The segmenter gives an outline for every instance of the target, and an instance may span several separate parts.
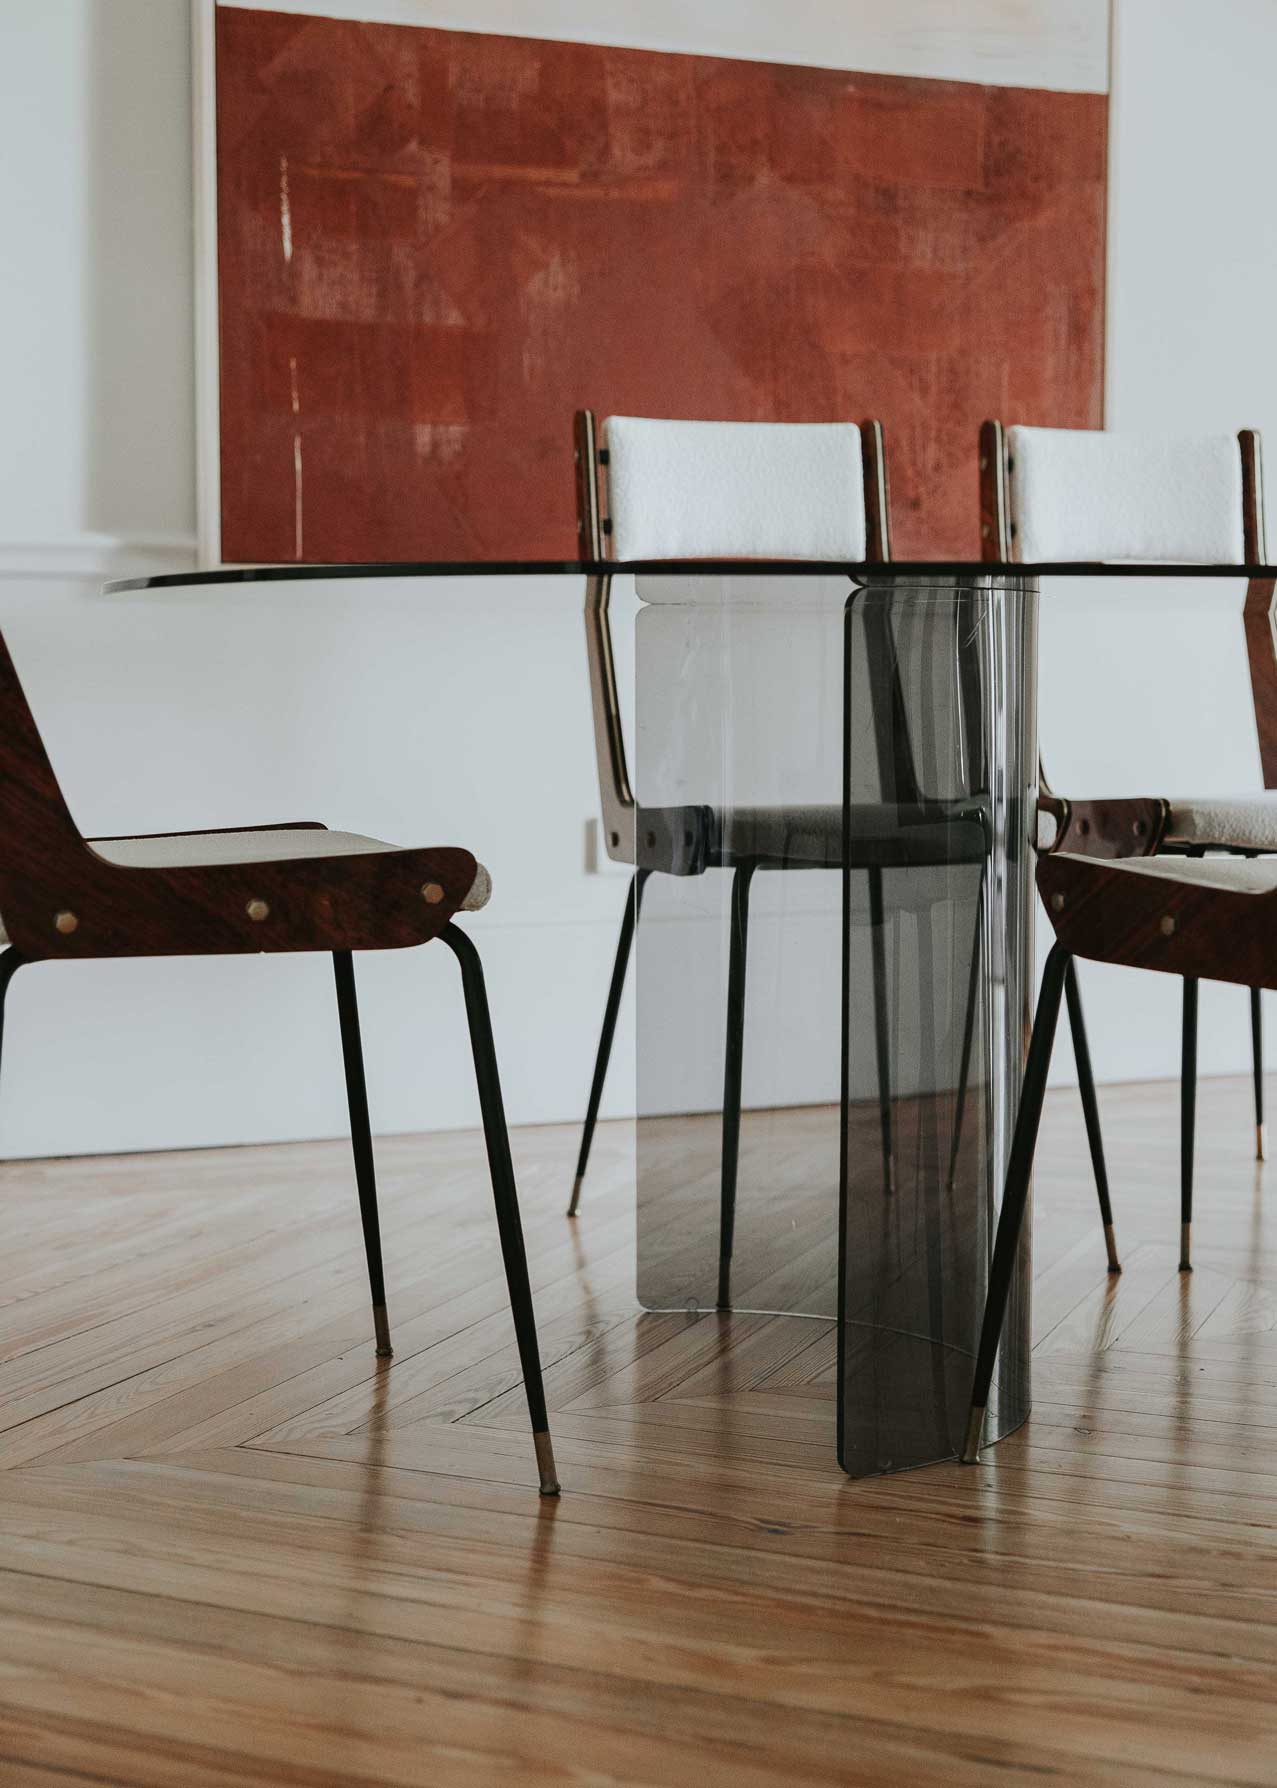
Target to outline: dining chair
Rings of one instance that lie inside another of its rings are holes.
[[[558,1495],[523,1235],[482,965],[476,946],[453,918],[484,907],[491,891],[488,873],[469,851],[454,847],[409,849],[310,822],[128,837],[83,838],[71,816],[5,642],[0,635],[0,1003],[0,1043],[6,993],[17,971],[31,964],[108,958],[322,952],[332,954],[358,1196],[371,1293],[376,1356],[391,1357],[374,1166],[352,953],[444,941],[459,963],[502,1253],[543,1496]]]
[[[742,424],[611,417],[600,427],[592,410],[579,410],[574,416],[573,437],[579,551],[597,565],[609,560],[701,558],[889,559],[891,541],[882,424]],[[605,847],[610,859],[632,866],[567,1215],[577,1215],[645,884],[655,869],[684,874],[704,867],[706,824],[700,807],[683,812],[645,808],[644,849],[640,857],[610,622],[611,572],[587,577],[585,615],[595,747]],[[737,986],[748,920],[748,876],[734,888],[729,1003],[734,1011],[744,998]],[[884,1097],[882,1120],[885,1152],[890,1159],[890,1102]],[[874,952],[875,975],[885,976],[885,953]],[[815,485],[804,489],[803,478],[815,474]]]
[[[1195,860],[1171,856],[1107,859],[1062,852],[1040,856],[1036,882],[1057,937],[1045,966],[1029,1048],[991,1263],[962,1459],[977,1462],[998,1347],[1016,1264],[1060,1002],[1075,957],[1176,975],[1194,984],[1203,979],[1257,988],[1277,988],[1277,862],[1224,857]]]
[[[592,412],[580,411],[573,425],[581,553],[594,563],[715,558],[850,562],[891,560],[889,506],[881,424],[752,424],[611,417],[599,428]],[[842,802],[798,808],[697,805],[662,807],[637,805],[629,776],[609,619],[612,573],[598,570],[586,580],[586,630],[604,835],[608,855],[633,869],[618,940],[568,1212],[577,1214],[645,883],[653,873],[694,876],[714,867],[732,871],[730,907],[720,1185],[718,1307],[730,1308],[741,1112],[750,885],[758,870],[843,867]],[[852,848],[868,882],[879,1117],[885,1186],[894,1182],[894,1151],[883,874],[889,868],[986,862],[987,833],[967,801],[959,814],[921,789],[904,729],[887,724],[878,737],[884,797],[878,806],[856,806],[848,818]]]
[[[1010,427],[988,420],[981,428],[979,451],[982,555],[989,560],[1029,562],[1078,561],[1260,565],[1266,561],[1260,436],[1252,429],[1235,435],[1143,436],[1118,432]],[[1078,798],[1057,793],[1040,775],[1041,849],[1112,859],[1172,854],[1195,857],[1214,851],[1250,857],[1277,850],[1277,673],[1272,634],[1273,580],[1250,579],[1242,620],[1266,791],[1215,797],[1165,795],[1136,799]],[[1181,1269],[1190,1270],[1194,1163],[1198,987],[1191,978],[1184,983],[1181,1034]],[[1075,969],[1070,964],[1065,984],[1081,1093],[1112,1270],[1117,1260],[1096,1100]],[[1250,988],[1256,1158],[1264,1159],[1263,1051],[1260,988]]]

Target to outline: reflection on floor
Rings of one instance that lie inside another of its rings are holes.
[[[1108,1278],[1074,1095],[1049,1099],[1038,1185],[1035,1404],[1032,1420],[974,1470],[951,1466],[854,1485],[832,1463],[832,1339],[823,1325],[789,1319],[634,1315],[631,1129],[603,1126],[579,1222],[563,1220],[576,1133],[559,1127],[515,1137],[564,1493],[559,1505],[538,1501],[479,1140],[468,1133],[379,1144],[396,1360],[380,1371],[372,1356],[348,1152],[341,1143],[3,1167],[5,1273],[0,1315],[0,1763],[5,1788],[101,1782],[184,1788],[561,1783],[751,1788],[806,1784],[1271,1783],[1277,1754],[1277,1166],[1255,1168],[1246,1082],[1202,1085],[1195,1274],[1177,1275],[1177,1090],[1170,1083],[1104,1094],[1123,1276]]]

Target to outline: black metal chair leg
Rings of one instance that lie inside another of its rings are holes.
[[[976,1021],[979,1003],[979,982],[982,948],[985,881],[982,869],[976,912],[962,1046],[946,1186],[951,1193],[955,1186]]]
[[[1195,1108],[1197,1069],[1198,982],[1185,979],[1183,986],[1181,1072],[1181,1215],[1179,1270],[1191,1271],[1191,1232],[1195,1155]],[[1191,859],[1200,859],[1206,854],[1204,846],[1194,846],[1185,854]]]
[[[641,907],[643,889],[651,870],[638,868],[632,876],[624,910],[590,1090],[582,1137],[567,1215],[574,1218],[577,1213],[582,1186],[587,1167],[625,983],[632,942]]]
[[[972,1399],[962,1456],[963,1463],[977,1463],[991,1382],[1017,1257],[1019,1238],[1030,1188],[1037,1137],[1062,994],[1072,959],[1057,942],[1047,959],[1029,1050],[988,1283],[988,1289],[973,1382]]]
[[[1196,980],[1185,979],[1183,983],[1181,1090],[1181,1220],[1179,1269],[1183,1271],[1191,1271],[1191,1233],[1194,1171],[1195,1121],[1195,1101],[1197,1070],[1197,1038],[1198,984]]]
[[[534,1441],[542,1496],[557,1496],[559,1490],[546,1407],[531,1288],[482,965],[478,951],[468,935],[450,922],[440,935],[456,956],[460,967],[502,1253]]]
[[[717,1305],[722,1310],[731,1308],[731,1266],[733,1251],[740,1138],[749,896],[754,864],[740,864],[733,873],[731,904],[721,1156],[719,1263]]]
[[[1250,988],[1250,1003],[1256,1142],[1256,1160],[1263,1162],[1266,1156],[1266,1134],[1264,1114],[1263,1072],[1263,1043],[1261,989]]]
[[[355,1171],[370,1285],[377,1357],[388,1358],[393,1355],[387,1314],[373,1150],[361,1042],[353,962],[350,952],[333,952],[333,960]]]
[[[1250,991],[1250,1009],[1256,1148],[1255,1160],[1262,1162],[1266,1157],[1266,1131],[1264,1115],[1263,1076],[1263,1043],[1261,989],[1253,986]],[[1245,853],[1248,860],[1253,860],[1262,853],[1249,851]]]
[[[1121,1266],[1116,1247],[1114,1226],[1096,1092],[1075,964],[1070,960],[1065,980],[1065,994],[1084,1117],[1103,1229],[1110,1273],[1121,1273]]]
[[[872,867],[867,870],[868,879],[874,996],[875,1037],[884,1182],[885,1191],[890,1195],[894,1190],[894,1159],[889,1020],[889,994],[886,963],[886,941],[881,868]]]

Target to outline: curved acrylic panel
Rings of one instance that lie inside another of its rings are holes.
[[[840,1459],[856,1476],[951,1457],[959,1450],[1031,996],[1032,882],[1028,841],[1037,773],[1032,692],[1034,598],[1029,580],[887,577],[857,588],[846,580],[741,576],[642,578],[636,652],[636,856],[648,874],[638,935],[638,1295],[648,1309],[753,1310],[808,1317],[757,1342],[756,1376],[733,1369],[764,1412],[769,1373],[838,1375]],[[1027,1296],[1016,1288],[991,1438],[1027,1414]]]

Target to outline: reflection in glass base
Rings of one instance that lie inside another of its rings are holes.
[[[838,1107],[831,1104],[794,1110],[746,1111],[742,1113],[731,1263],[731,1310],[835,1319],[837,1311]],[[636,1131],[639,1175],[637,1296],[648,1310],[716,1310],[722,1229],[721,1168],[722,1117],[720,1111],[641,1118]]]

